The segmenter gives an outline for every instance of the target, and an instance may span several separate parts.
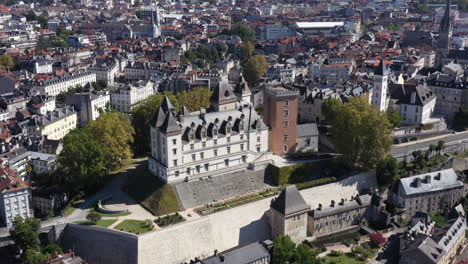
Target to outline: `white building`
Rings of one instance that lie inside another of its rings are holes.
[[[53,72],[52,63],[51,61],[42,59],[41,59],[34,61],[33,69],[33,73],[36,74],[51,73]]]
[[[105,63],[101,65],[97,66],[98,65],[88,68],[88,71],[92,72],[96,74],[96,80],[99,80],[106,81],[108,85],[112,85],[114,84],[114,80],[118,72],[119,66],[118,68],[118,64],[115,60],[110,63]]]
[[[236,97],[230,87],[220,86],[212,96],[216,111],[207,113],[205,110],[189,113],[185,107],[177,117],[174,108],[166,96],[151,124],[151,143],[152,153],[149,159],[149,170],[166,183],[188,180],[246,169],[249,165],[253,166],[268,154],[268,128],[250,104],[238,103]]]
[[[87,93],[80,93],[66,96],[65,101],[66,105],[72,105],[78,113],[79,122],[82,126],[86,125],[90,121],[95,120],[100,117],[101,112],[105,110],[107,106],[111,104],[111,97],[109,91],[102,91],[100,92],[96,91],[92,91]]]
[[[39,82],[34,84],[34,87],[38,90],[41,95],[45,95],[56,96],[63,92],[67,92],[69,89],[79,85],[84,86],[89,83],[96,82],[96,74],[92,72],[86,71],[79,71],[69,74],[67,74],[61,77],[56,77]]]
[[[289,64],[275,64],[268,68],[265,77],[271,80],[289,81],[293,81],[296,75],[296,68],[292,66]]]
[[[394,108],[398,109],[403,119],[402,123],[408,125],[415,125],[433,123],[437,120],[432,118],[433,116],[436,104],[436,94],[428,87],[425,85],[402,85],[398,87],[399,89],[394,91],[392,95],[392,99],[395,100]]]
[[[15,171],[3,165],[0,169],[0,219],[1,225],[11,229],[15,217],[20,216],[24,218],[32,217],[33,216],[31,208],[31,195],[29,187],[26,183],[16,176]]]
[[[267,40],[277,40],[283,37],[288,37],[295,36],[295,32],[292,30],[287,26],[275,24],[265,24],[263,29],[264,31],[264,39]]]
[[[112,92],[111,95],[112,106],[119,112],[127,112],[131,110],[139,103],[147,99],[151,95],[155,94],[154,82],[150,81],[138,81],[140,82],[135,82],[125,85],[116,91]]]
[[[335,77],[344,79],[349,77],[354,68],[352,63],[351,63],[345,62],[347,63],[327,64],[321,65],[317,63],[313,63],[309,65],[308,70],[309,79],[310,78],[315,78],[323,76],[335,76]]]
[[[30,152],[30,164],[35,174],[38,175],[49,173],[55,170],[56,166],[56,155],[52,154],[37,152]]]
[[[28,124],[28,134],[31,136],[46,136],[50,140],[57,140],[61,139],[67,135],[71,130],[77,128],[77,114],[72,107],[65,107],[63,108],[59,108],[54,111],[47,114],[31,120]]]

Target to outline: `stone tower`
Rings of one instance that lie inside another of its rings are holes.
[[[387,110],[388,104],[388,81],[389,71],[383,59],[382,59],[377,67],[374,72],[374,82],[372,98],[372,104],[376,106],[379,111],[384,112]]]
[[[295,185],[287,186],[276,199],[272,200],[270,207],[270,222],[272,235],[273,239],[279,235],[288,235],[296,243],[301,243],[306,239],[307,231],[307,215],[310,209]]]

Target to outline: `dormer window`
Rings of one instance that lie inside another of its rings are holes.
[[[214,126],[213,129],[213,136],[216,137],[217,137],[218,133],[218,129],[217,126]]]
[[[193,130],[189,132],[189,139],[190,141],[194,141],[195,139],[195,135],[193,131]]]
[[[259,131],[260,133],[261,127],[259,120],[257,120],[256,126],[256,130],[258,133]]]
[[[231,126],[228,124],[226,127],[226,135],[232,134],[231,133]]]
[[[201,131],[201,137],[202,139],[206,139],[207,135],[206,129],[204,127]]]
[[[244,131],[244,121],[241,120],[239,123],[239,132],[243,133]]]

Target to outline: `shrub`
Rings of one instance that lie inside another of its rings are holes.
[[[326,178],[323,178],[306,182],[302,183],[296,184],[296,187],[300,190],[312,187],[327,184],[336,181],[336,178],[334,177],[330,177]]]
[[[281,185],[289,183],[295,183],[303,181],[305,176],[311,174],[316,173],[318,169],[320,172],[320,164],[316,163],[300,163],[302,164],[297,164],[289,166],[279,167],[270,164],[268,168],[269,173],[271,174],[276,185]]]
[[[381,245],[386,243],[387,240],[386,239],[381,233],[373,233],[369,235],[369,237],[370,243],[372,248],[377,248],[381,246]]]
[[[95,212],[90,212],[86,217],[88,220],[94,223],[99,222],[97,221],[101,220],[101,215]]]
[[[331,253],[330,251],[329,256],[338,257],[343,255],[343,252],[342,252],[338,250],[331,250]]]

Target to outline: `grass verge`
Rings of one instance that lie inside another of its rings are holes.
[[[146,221],[140,220],[125,220],[113,228],[122,231],[124,231],[136,234],[140,234],[148,232],[153,230],[154,226]]]
[[[164,215],[176,212],[181,210],[181,208],[172,185],[165,184],[160,181],[146,169],[147,167],[147,162],[143,163],[135,170],[133,174],[129,176],[127,184],[124,190],[138,202],[147,210],[156,216]]]

